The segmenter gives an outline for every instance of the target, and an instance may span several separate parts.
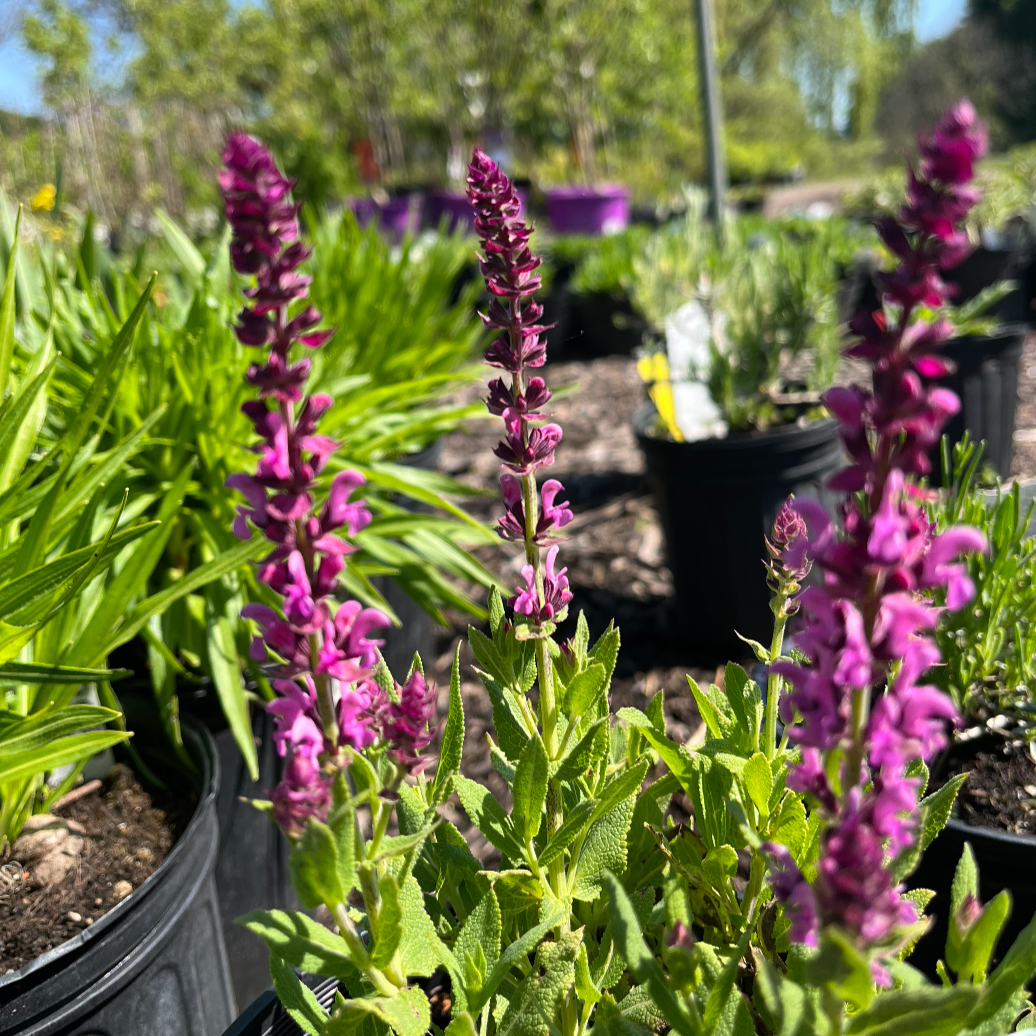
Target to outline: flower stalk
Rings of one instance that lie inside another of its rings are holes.
[[[497,525],[501,538],[522,542],[526,563],[521,572],[525,582],[509,602],[524,639],[535,639],[539,696],[539,717],[545,751],[551,762],[559,756],[558,717],[551,658],[546,639],[565,615],[571,596],[565,569],[554,571],[558,549],[554,535],[573,519],[567,504],[555,502],[563,487],[554,479],[538,488],[535,476],[537,469],[551,464],[563,431],[541,412],[552,396],[543,379],[528,372],[543,365],[546,358],[545,334],[548,328],[540,323],[544,310],[532,297],[541,284],[537,270],[542,260],[528,248],[532,229],[521,219],[519,199],[510,181],[484,153],[475,148],[467,179],[469,199],[475,212],[475,228],[483,246],[479,265],[492,300],[482,322],[499,334],[483,355],[487,364],[510,375],[490,381],[487,409],[504,420],[505,436],[494,451],[507,471],[500,478],[506,512]],[[563,820],[560,789],[554,779],[548,785],[546,808],[547,837],[554,835]],[[551,888],[556,896],[563,896],[563,863],[559,857],[549,867]]]
[[[968,248],[960,223],[978,195],[969,185],[975,160],[984,152],[985,135],[968,101],[948,110],[931,135],[922,135],[920,168],[908,171],[908,201],[897,218],[880,221],[877,230],[899,264],[879,277],[883,308],[857,314],[850,326],[857,337],[844,354],[871,363],[873,388],[837,387],[825,393],[824,402],[837,421],[851,463],[831,480],[832,487],[846,491],[841,529],[835,527],[818,503],[802,500],[791,505],[807,528],[783,552],[783,563],[793,567],[811,559],[823,573],[822,583],[802,590],[796,598],[807,618],[795,641],[809,663],[777,662],[770,669],[791,686],[779,709],[802,758],[788,778],[788,788],[812,795],[821,814],[821,847],[817,878],[810,886],[781,847],[771,846],[774,891],[792,922],[791,939],[815,946],[826,927],[839,928],[867,958],[879,985],[892,981],[881,960],[896,953],[919,918],[893,877],[893,862],[916,838],[918,778],[907,770],[917,760],[927,761],[946,743],[945,726],[957,718],[951,699],[919,680],[941,657],[930,635],[939,614],[926,591],[945,586],[948,608],[957,609],[975,592],[957,555],[984,549],[984,536],[972,527],[954,527],[936,536],[924,508],[927,493],[915,480],[930,471],[929,453],[959,402],[952,392],[925,383],[953,369],[937,350],[952,328],[937,312],[951,294],[941,274],[961,262]]]

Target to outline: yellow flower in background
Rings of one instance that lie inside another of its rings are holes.
[[[660,351],[640,358],[637,364],[637,371],[642,380],[649,385],[648,394],[655,406],[659,416],[671,437],[678,442],[683,442],[683,435],[676,421],[675,408],[669,371],[668,359],[665,352]]]
[[[35,194],[32,198],[30,204],[31,210],[34,212],[44,211],[49,212],[53,210],[56,199],[56,187],[52,184],[47,184],[43,185]]]

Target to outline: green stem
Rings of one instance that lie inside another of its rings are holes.
[[[771,669],[768,676],[765,714],[763,750],[768,761],[772,761],[775,755],[777,738],[777,723],[781,686],[781,677]],[[787,619],[784,600],[779,600],[779,606],[776,612],[770,651],[770,666],[781,656]]]

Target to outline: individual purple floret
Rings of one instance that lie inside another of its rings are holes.
[[[389,755],[411,773],[420,772],[430,761],[422,755],[434,736],[435,694],[434,685],[427,682],[421,672],[415,669],[406,683],[402,685],[396,684],[397,702],[386,702],[383,707],[382,718],[382,732],[389,745]]]

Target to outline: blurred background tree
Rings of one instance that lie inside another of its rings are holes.
[[[214,218],[213,169],[221,140],[230,125],[242,125],[267,137],[309,201],[321,206],[353,193],[433,183],[459,185],[470,144],[479,142],[504,159],[510,170],[543,183],[625,180],[640,200],[656,200],[705,175],[691,2],[684,0],[286,0],[22,0],[12,24],[37,62],[44,115],[33,119],[0,114],[0,176],[8,190],[27,200],[43,182],[60,179],[65,198],[120,231],[149,220],[161,206],[201,233]],[[914,37],[915,0],[714,0],[728,163],[735,183],[758,183],[805,174],[817,178],[864,172],[910,144],[916,127],[961,93],[969,93],[992,125],[997,147],[1036,137],[1036,0],[972,0],[968,19],[948,37],[920,47]]]

